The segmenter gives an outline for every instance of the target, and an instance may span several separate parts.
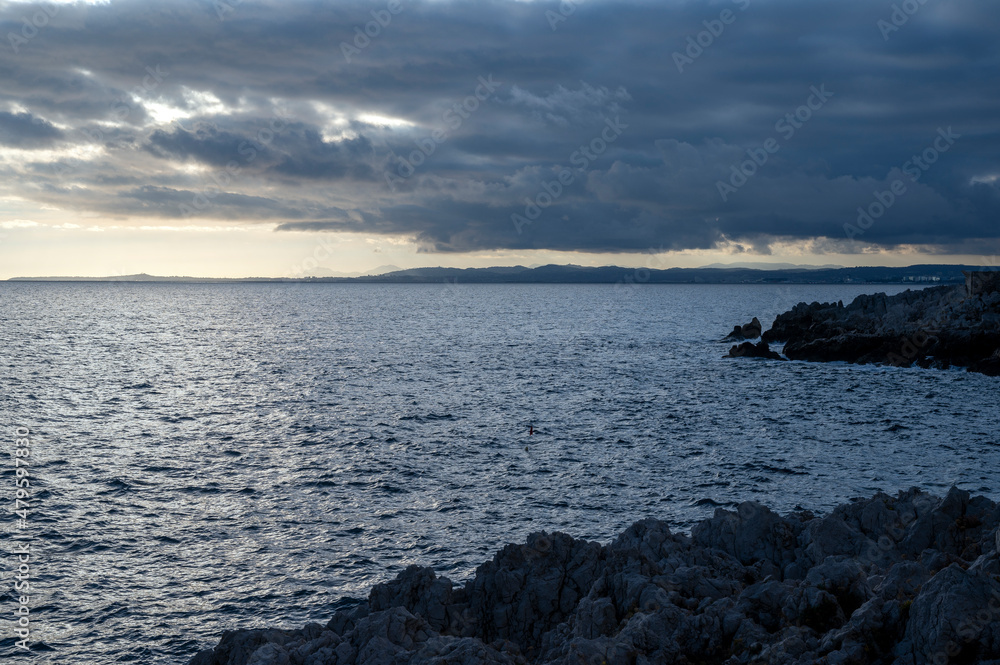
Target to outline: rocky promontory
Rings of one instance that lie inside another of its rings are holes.
[[[789,360],[836,361],[945,368],[955,366],[994,376],[1000,375],[1000,291],[980,288],[978,292],[968,286],[939,286],[916,291],[910,290],[891,296],[881,293],[859,296],[847,306],[842,303],[801,303],[776,318],[770,329],[763,333],[762,342],[784,344],[783,353]]]
[[[606,546],[560,533],[534,533],[523,544],[507,545],[461,587],[423,567],[411,566],[390,582],[374,586],[366,603],[336,612],[325,625],[311,624],[299,630],[268,629],[227,632],[217,647],[197,654],[189,665],[312,665],[481,664],[640,665],[662,663],[893,664],[959,663],[1000,665],[1000,505],[954,488],[943,499],[916,489],[847,503],[820,517],[804,510],[782,516],[755,502],[742,503],[733,510],[719,509],[687,534],[673,533],[666,523],[651,518],[637,522]]]

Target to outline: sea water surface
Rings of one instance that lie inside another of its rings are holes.
[[[365,597],[370,586],[417,562],[461,582],[500,547],[540,529],[606,542],[637,519],[654,515],[683,530],[720,507],[755,498],[783,512],[799,507],[821,512],[851,497],[918,486],[942,494],[951,484],[1000,499],[999,380],[958,370],[945,371],[722,358],[730,346],[719,339],[755,315],[765,324],[799,301],[848,301],[859,293],[903,289],[871,285],[731,286],[247,284],[1,283],[0,288],[0,419],[2,426],[0,657],[6,662],[179,664],[217,641],[224,629],[325,622],[343,599]],[[14,538],[32,547],[31,655],[14,647]],[[23,529],[15,523],[13,450],[15,427],[31,428],[31,507]]]

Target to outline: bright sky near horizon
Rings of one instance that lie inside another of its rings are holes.
[[[996,264],[1000,248],[1000,43],[996,4],[962,0],[897,3],[862,0],[622,0],[515,1],[389,0],[326,2],[299,0],[110,0],[103,2],[0,2],[0,276],[155,274],[219,277],[351,274],[383,266],[474,266],[559,263],[664,267],[752,261],[851,265]]]

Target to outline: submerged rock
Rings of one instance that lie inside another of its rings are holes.
[[[912,489],[893,497],[883,494],[842,505],[825,517],[799,512],[784,517],[755,502],[742,503],[735,511],[718,509],[713,517],[695,526],[690,536],[672,533],[666,523],[651,518],[636,523],[606,546],[560,534],[534,533],[521,545],[507,545],[461,588],[427,568],[410,566],[393,581],[375,586],[365,604],[337,612],[324,627],[313,623],[300,630],[251,630],[226,633],[217,647],[197,654],[189,665],[291,665],[486,664],[633,665],[651,663],[884,663],[893,665],[1000,662],[1000,507],[993,502],[953,488],[943,499]]]

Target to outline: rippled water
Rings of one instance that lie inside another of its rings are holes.
[[[461,581],[503,544],[544,528],[604,542],[641,516],[663,517],[683,529],[718,506],[753,497],[779,509],[826,509],[853,496],[917,485],[940,492],[952,484],[999,498],[998,379],[963,372],[722,359],[729,346],[718,339],[756,314],[765,324],[800,300],[836,300],[887,288],[855,286],[571,286],[234,284],[230,285],[0,283],[3,450],[4,531],[30,541],[38,554],[32,616],[38,654],[14,649],[11,538],[4,534],[0,657],[34,663],[182,663],[229,628],[325,621],[341,597],[356,597],[410,563],[422,563]],[[13,526],[13,431],[18,425],[32,428],[33,499],[26,530]]]

